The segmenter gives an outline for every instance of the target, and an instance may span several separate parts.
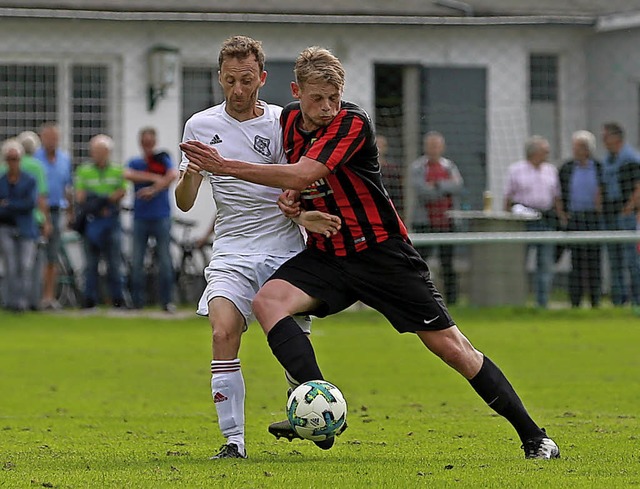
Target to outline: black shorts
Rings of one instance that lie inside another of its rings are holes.
[[[346,257],[339,257],[314,249],[307,249],[283,264],[268,280],[281,279],[293,285],[323,303],[316,310],[300,312],[322,317],[342,311],[359,300],[383,314],[400,333],[430,330],[442,330],[454,325],[442,297],[431,280],[428,266],[412,246],[400,239],[393,238],[366,250]]]

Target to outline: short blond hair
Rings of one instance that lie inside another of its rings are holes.
[[[294,71],[296,82],[301,87],[308,83],[313,83],[324,82],[332,85],[341,91],[343,90],[345,82],[345,72],[339,59],[327,49],[315,46],[306,49],[299,54],[295,64]]]

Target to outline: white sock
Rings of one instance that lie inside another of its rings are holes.
[[[292,377],[290,373],[286,370],[285,371],[285,375],[286,379],[291,391],[293,390],[300,385],[300,382],[299,382]]]
[[[228,443],[233,443],[237,445],[240,452],[245,454],[244,429],[245,422],[244,411],[245,387],[239,358],[232,360],[212,360],[211,365],[212,378],[211,383],[212,394],[218,416],[218,421],[221,432],[226,439]]]

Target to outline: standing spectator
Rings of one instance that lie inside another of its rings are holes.
[[[35,178],[21,170],[20,164],[23,153],[22,145],[17,140],[8,140],[2,146],[2,159],[8,166],[6,173],[0,177],[0,254],[3,258],[6,275],[5,279],[10,285],[6,290],[5,304],[8,309],[20,312],[24,311],[28,306],[28,293],[31,289],[33,276],[32,269],[34,262],[37,233],[37,229],[33,211],[36,207],[37,201],[37,184]]]
[[[129,160],[123,176],[134,183],[135,198],[134,203],[133,238],[133,246],[131,278],[133,308],[142,308],[145,303],[145,292],[144,259],[150,236],[155,239],[159,270],[158,283],[162,285],[158,287],[162,309],[167,312],[172,312],[176,309],[172,302],[174,278],[170,249],[171,227],[171,212],[168,188],[178,176],[178,172],[168,153],[156,151],[157,139],[156,129],[149,127],[145,127],[139,131],[139,140],[142,151],[142,156]]]
[[[84,231],[85,259],[85,288],[83,309],[94,308],[99,303],[98,283],[98,266],[101,255],[105,255],[110,295],[113,307],[119,308],[124,307],[123,282],[121,267],[121,244],[120,203],[126,192],[126,184],[122,167],[111,162],[110,157],[114,141],[108,136],[101,134],[93,137],[90,141],[90,152],[91,160],[78,168],[76,175],[76,202],[85,216],[86,224]]]
[[[457,167],[453,161],[443,157],[445,149],[445,139],[441,133],[432,131],[425,134],[423,141],[424,154],[411,164],[411,183],[414,193],[414,207],[412,211],[412,230],[417,233],[445,233],[453,231],[453,220],[447,213],[457,206],[456,196],[463,190],[463,179]],[[454,245],[438,244],[440,268],[444,283],[445,297],[448,304],[455,304],[457,300],[457,279],[453,264],[454,250]],[[425,246],[418,249],[425,261],[430,253],[431,247]]]
[[[527,231],[550,231],[556,229],[558,220],[565,223],[561,197],[559,177],[557,168],[552,164],[546,161],[550,150],[548,141],[540,136],[533,136],[525,143],[525,151],[526,159],[510,165],[505,193],[505,210],[511,210],[514,205],[518,204],[539,212],[542,217],[538,220],[527,221],[526,225]],[[553,278],[554,244],[535,244],[536,254],[535,289],[537,306],[547,308]]]
[[[34,216],[39,229],[39,237],[45,242],[50,236],[52,231],[51,218],[49,210],[48,193],[48,183],[44,168],[39,160],[34,157],[34,153],[40,146],[40,140],[37,134],[31,131],[24,131],[17,136],[17,140],[23,145],[24,153],[21,163],[21,169],[35,178],[37,183],[38,193],[38,205],[34,212]],[[44,272],[44,254],[40,247],[36,246],[35,260],[33,268],[33,278],[31,290],[29,292],[29,309],[33,310],[37,310],[41,307],[42,295],[42,280]]]
[[[40,136],[42,146],[35,151],[34,156],[41,161],[46,175],[48,186],[48,199],[51,227],[51,231],[48,237],[46,249],[46,261],[43,284],[43,291],[42,308],[47,309],[59,309],[60,305],[55,298],[55,289],[57,281],[57,258],[61,244],[62,220],[62,212],[70,212],[69,202],[72,201],[72,167],[69,155],[59,148],[60,131],[56,123],[46,123],[41,127]]]
[[[376,137],[379,161],[383,184],[396,208],[398,214],[402,216],[404,213],[404,172],[402,166],[387,159],[388,149],[388,140],[386,136],[379,134]]]
[[[607,151],[603,167],[603,224],[605,230],[636,230],[635,210],[640,200],[640,178],[637,173],[640,162],[640,153],[625,141],[624,129],[617,123],[610,122],[603,125],[603,141]],[[630,299],[635,309],[640,313],[640,262],[633,244],[609,243],[607,247],[611,279],[611,301],[616,306],[621,306]],[[629,288],[626,284],[626,274],[628,274]]]
[[[595,136],[587,131],[576,131],[572,137],[573,159],[564,163],[560,169],[559,174],[563,206],[567,214],[567,231],[595,231],[600,229],[602,202],[602,168],[601,163],[593,159],[596,143]],[[599,306],[601,295],[601,246],[596,243],[571,244],[571,270],[569,276],[568,291],[572,307],[579,307],[582,297],[584,283],[590,295],[591,304],[594,308]]]

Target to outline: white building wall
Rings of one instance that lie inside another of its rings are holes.
[[[603,123],[610,121],[618,122],[625,128],[628,141],[637,147],[640,142],[639,114],[640,110],[639,92],[640,88],[640,54],[638,50],[640,43],[640,29],[630,29],[621,31],[599,34],[592,36],[586,46],[588,91],[588,108],[590,128],[598,137],[600,156],[605,152],[599,137]]]
[[[629,81],[619,104],[604,111],[599,92],[591,87],[587,93],[584,42],[589,32],[586,28],[552,27],[342,26],[320,25],[229,24],[3,19],[0,31],[0,61],[28,55],[33,59],[65,58],[71,60],[78,56],[113,63],[117,92],[122,99],[116,101],[114,126],[117,145],[116,157],[123,160],[138,153],[137,132],[144,124],[158,127],[160,144],[177,157],[181,131],[180,76],[152,113],[147,110],[147,78],[146,51],[156,43],[180,48],[182,63],[215,63],[219,46],[224,39],[233,34],[246,34],[262,40],[269,60],[293,60],[298,52],[310,45],[318,44],[331,48],[342,60],[347,73],[345,98],[359,104],[372,113],[374,108],[373,66],[375,62],[407,64],[487,67],[488,76],[487,111],[488,120],[487,151],[489,171],[488,182],[498,201],[501,196],[507,165],[522,157],[524,139],[528,136],[528,62],[530,51],[560,54],[561,87],[560,104],[562,154],[568,154],[570,133],[587,123],[587,94],[593,99],[589,107],[590,118],[597,122],[604,118],[618,118],[637,134],[637,125],[631,125],[636,99]],[[624,76],[624,54],[616,58],[623,69],[607,57],[613,50],[600,45],[590,45],[589,74],[605,61]],[[199,219],[203,229],[208,224],[211,212],[209,190],[204,190],[192,214]],[[609,36],[608,43],[616,43],[616,36]],[[624,51],[631,55],[632,43]]]

